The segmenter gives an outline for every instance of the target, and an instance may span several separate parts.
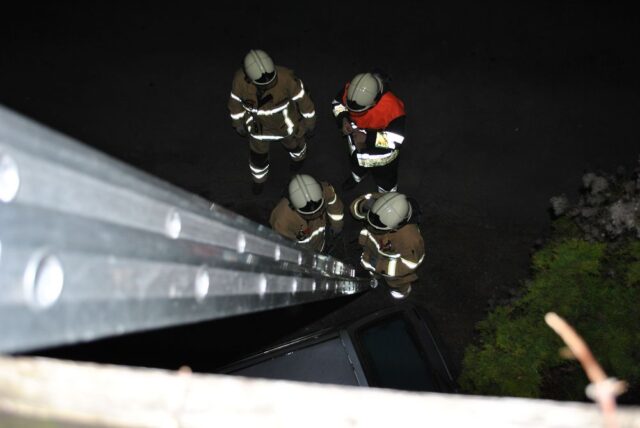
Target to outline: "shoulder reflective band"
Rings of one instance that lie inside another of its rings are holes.
[[[333,220],[335,221],[339,221],[343,219],[344,215],[343,213],[339,214],[334,214],[328,213],[329,217]]]
[[[303,117],[308,119],[309,118],[313,118],[315,115],[315,110],[309,113],[302,113],[302,115]]]
[[[347,111],[347,108],[343,105],[337,102],[335,103],[332,109],[334,117],[337,117],[342,113]]]
[[[354,210],[354,216],[358,218],[357,219],[361,220],[365,218],[366,216],[361,211],[359,208],[361,203],[372,198],[372,194],[367,194],[360,198],[356,203],[355,201]],[[360,178],[355,181],[360,182]],[[364,232],[367,229],[363,229]],[[361,230],[361,234],[363,234],[362,232]]]
[[[421,258],[416,262],[413,262],[409,260],[404,258],[400,258],[401,262],[410,269],[414,270],[415,269],[422,263],[425,257],[424,253]]]
[[[245,114],[245,111],[242,111],[242,112],[235,114],[230,114],[230,116],[233,120],[237,120],[242,119]]]
[[[360,200],[355,203],[353,211],[354,216],[359,220],[362,220],[366,217],[360,212],[359,207],[362,202],[362,200]],[[365,230],[367,229],[362,229]],[[362,230],[361,233],[362,235]]]
[[[300,91],[291,99],[295,101],[302,98],[305,94],[303,83],[300,80],[300,86],[301,88]]]

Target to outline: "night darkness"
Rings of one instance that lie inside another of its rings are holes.
[[[262,196],[251,194],[247,145],[231,128],[226,106],[233,74],[250,48],[265,49],[277,63],[293,69],[304,82],[316,105],[318,124],[303,171],[339,185],[349,173],[346,152],[329,110],[333,95],[355,74],[378,66],[391,74],[393,91],[406,103],[408,136],[400,160],[399,190],[418,199],[424,210],[423,231],[428,255],[411,298],[428,308],[457,370],[465,347],[473,338],[473,325],[484,317],[488,302],[501,297],[527,276],[532,244],[549,231],[549,197],[562,193],[577,198],[581,175],[588,170],[614,171],[619,165],[633,170],[640,152],[638,16],[616,4],[572,2],[441,2],[391,2],[387,4],[332,2],[195,2],[45,2],[21,2],[21,7],[0,13],[0,103],[138,168],[265,224],[289,177],[287,154],[275,143],[271,149],[272,173]],[[315,323],[319,325],[350,318],[394,303],[378,289],[363,296],[257,314],[51,351],[49,355],[91,360],[173,368],[186,364],[197,370],[209,370]],[[375,186],[369,178],[354,190],[340,195],[346,203]],[[358,225],[347,219],[345,234],[347,241],[356,237]]]

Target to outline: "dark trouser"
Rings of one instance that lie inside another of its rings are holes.
[[[367,173],[371,172],[375,183],[378,187],[378,191],[382,193],[384,192],[397,191],[398,168],[399,160],[399,156],[388,164],[381,166],[367,168],[359,165],[357,159],[355,151],[350,159],[352,174],[357,182],[361,181]]]
[[[253,181],[257,183],[262,183],[266,181],[269,173],[269,153],[270,141],[259,140],[249,137],[250,155],[250,170]],[[291,136],[277,141],[282,145],[289,154],[292,162],[300,162],[305,159],[307,151],[307,146],[304,137]]]

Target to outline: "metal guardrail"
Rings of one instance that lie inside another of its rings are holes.
[[[355,269],[331,257],[307,251],[269,229],[127,165],[23,117],[0,106],[0,352],[16,352],[150,329],[224,317],[357,293],[375,285],[371,278],[356,278]]]

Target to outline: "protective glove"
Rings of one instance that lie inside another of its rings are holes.
[[[351,134],[351,136],[353,143],[359,151],[366,149],[366,141],[367,135],[365,131],[358,130],[354,130]]]
[[[362,198],[362,199],[358,201],[357,205],[354,208],[356,212],[359,216],[366,216],[367,214],[371,209],[372,208],[375,201],[371,198],[365,199],[367,198]]]
[[[370,199],[364,199],[360,204],[360,210],[365,214],[369,211],[370,211],[373,206],[375,202],[376,201],[372,198],[368,198]]]
[[[247,130],[244,126],[240,125],[235,127],[234,127],[237,134],[242,137],[246,137],[249,135]]]
[[[367,199],[363,197],[363,198],[358,201],[353,208],[354,212],[357,217],[366,217],[368,212],[372,210],[371,209],[375,201],[370,197]]]
[[[349,135],[354,131],[349,120],[347,118],[343,118],[342,123],[341,131],[344,136]]]
[[[343,121],[346,119],[347,121],[349,117],[349,115],[347,111],[343,111],[336,116],[334,118],[336,125],[339,129],[341,129],[343,125]]]

